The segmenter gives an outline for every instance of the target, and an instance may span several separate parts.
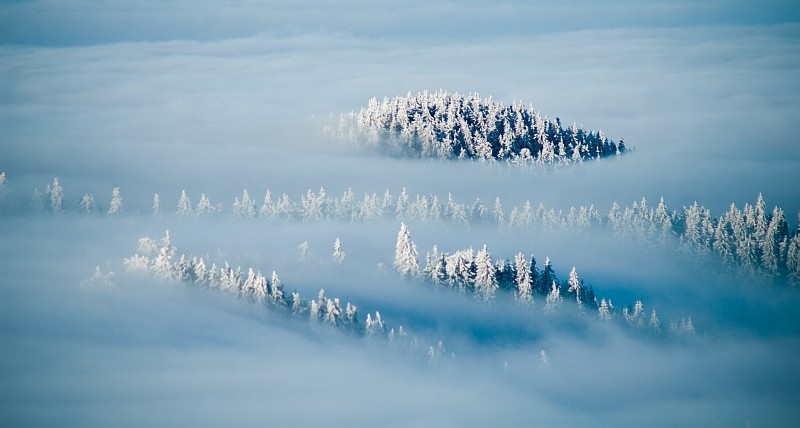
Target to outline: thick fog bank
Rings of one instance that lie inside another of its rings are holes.
[[[574,320],[575,306],[564,304],[561,315],[546,316],[541,300],[528,310],[505,298],[490,307],[471,298],[399,278],[390,268],[378,273],[375,261],[392,257],[395,225],[374,225],[367,231],[353,225],[335,223],[309,229],[302,224],[274,229],[243,227],[241,221],[211,229],[208,224],[164,219],[89,219],[69,217],[3,221],[2,259],[3,399],[3,420],[16,425],[44,425],[66,420],[77,426],[261,424],[265,421],[293,427],[345,418],[358,427],[382,422],[389,413],[399,427],[435,422],[447,426],[480,426],[499,422],[513,425],[542,424],[699,426],[712,425],[791,426],[796,417],[798,364],[792,356],[799,345],[790,328],[740,328],[723,313],[706,316],[695,312],[698,333],[694,337],[642,336],[617,324]],[[156,238],[168,226],[175,243],[191,254],[207,254],[267,269],[280,265],[285,287],[313,294],[322,285],[330,296],[345,296],[366,311],[381,310],[390,325],[404,324],[418,342],[416,350],[357,337],[288,318],[216,291],[125,272],[120,259],[136,250],[139,229]],[[765,303],[785,325],[793,316],[794,306],[770,303],[775,296],[739,301],[737,312],[756,311]],[[291,248],[302,235],[315,242],[311,266],[295,257]],[[349,256],[341,268],[331,261],[327,242],[339,235]],[[92,274],[94,263],[117,274],[112,285],[82,282]],[[446,350],[437,364],[427,364],[424,349],[442,339]],[[714,288],[694,295],[714,306]],[[693,311],[703,310],[699,304],[683,303]],[[543,365],[540,351],[545,350],[549,362]],[[681,293],[694,286],[676,286]],[[500,413],[486,414],[487,405]],[[650,292],[654,304],[661,294]],[[756,297],[760,290],[744,289]]]
[[[525,307],[501,292],[492,304],[395,273],[392,267],[400,220],[389,217],[369,223],[280,221],[237,218],[231,210],[245,188],[258,205],[267,190],[299,202],[308,189],[338,197],[350,187],[359,201],[365,193],[427,195],[471,205],[479,197],[490,210],[498,196],[507,212],[528,202],[557,210],[593,204],[601,212],[645,198],[654,207],[662,195],[671,210],[697,201],[718,216],[733,202],[740,208],[763,194],[767,207],[782,206],[791,229],[797,226],[800,117],[800,16],[793,2],[584,2],[544,5],[527,2],[351,2],[235,2],[63,2],[46,0],[0,4],[0,170],[7,180],[0,194],[0,421],[3,426],[569,426],[686,426],[791,427],[800,419],[799,294],[783,283],[720,272],[719,264],[664,246],[632,243],[603,231],[517,231],[491,224],[466,226],[407,220],[422,265],[433,246],[448,253],[487,245],[493,260],[535,256],[540,269],[549,256],[559,280],[566,279],[572,267],[598,297],[612,300],[614,318],[604,323],[595,309],[581,311],[567,300],[556,313],[546,313],[544,295]],[[339,115],[361,108],[368,100],[439,89],[531,104],[549,118],[599,131],[635,150],[626,156],[564,168],[524,169],[464,162],[435,162],[383,157],[335,137]],[[396,339],[368,338],[257,305],[219,291],[127,271],[122,261],[137,252],[139,237],[161,238],[167,229],[181,253],[269,274],[275,269],[287,292],[297,290],[307,302],[320,293],[358,305],[359,322],[379,310]],[[34,188],[42,192],[57,176],[63,189],[63,212],[31,214]],[[182,189],[197,204],[202,193],[225,210],[220,216],[176,216]],[[638,300],[658,313],[661,328],[627,326],[621,310]],[[119,216],[106,216],[114,187],[125,201]],[[95,216],[81,216],[79,203],[89,193],[97,204]],[[347,256],[341,264],[333,259],[333,243],[338,237]],[[164,215],[150,216],[156,192]]]
[[[511,195],[555,205],[628,203],[646,196],[651,202],[662,196],[677,207],[697,201],[717,211],[752,200],[760,193],[794,217],[800,209],[793,183],[798,182],[797,115],[797,56],[796,23],[774,26],[591,30],[488,40],[472,44],[454,42],[421,46],[388,40],[373,41],[343,34],[313,33],[284,37],[264,35],[229,40],[127,43],[65,48],[2,46],[2,74],[9,77],[2,88],[3,166],[10,180],[46,182],[60,176],[75,199],[86,193],[101,195],[116,185],[144,204],[153,192],[176,196],[183,187],[221,199],[247,188],[296,194],[321,186],[337,189],[368,187],[358,191],[374,192],[406,186],[420,193],[454,192],[488,197]],[[593,162],[548,173],[508,171],[504,168],[387,160],[354,152],[346,143],[323,136],[322,127],[336,124],[338,115],[365,106],[369,99],[440,88],[463,93],[476,92],[507,103],[522,99],[552,118],[604,131],[611,139],[622,139],[637,152],[618,161]]]

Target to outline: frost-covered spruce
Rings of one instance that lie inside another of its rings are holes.
[[[530,272],[530,268],[524,255],[520,252],[515,257],[515,268],[516,274],[515,278],[516,292],[516,300],[521,303],[533,303],[533,299],[532,280]]]
[[[90,194],[85,194],[82,198],[80,204],[81,213],[85,215],[93,215],[96,210],[96,205],[93,196]]]
[[[398,234],[395,254],[394,267],[396,271],[405,276],[417,276],[419,273],[419,267],[417,258],[418,254],[416,246],[411,239],[408,227],[402,222]]]
[[[486,302],[493,301],[495,292],[498,288],[498,284],[496,276],[496,272],[486,245],[478,252],[475,258],[476,272],[474,281],[475,291],[475,295],[477,299]]]
[[[340,265],[344,263],[346,256],[346,254],[343,249],[340,238],[337,237],[334,243],[334,251],[332,255],[334,260]]]
[[[56,177],[50,187],[49,198],[50,196],[51,209],[54,214],[58,214],[64,211],[63,202],[63,189],[59,181]]]
[[[109,205],[109,209],[107,213],[108,216],[117,216],[122,214],[124,204],[121,195],[119,187],[115,187],[112,191],[112,197]]]
[[[182,190],[180,198],[178,204],[178,208],[176,214],[180,217],[184,217],[188,216],[192,214],[192,203],[185,190]]]

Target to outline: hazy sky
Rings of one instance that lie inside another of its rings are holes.
[[[800,8],[796,1],[546,2],[317,1],[313,2],[199,1],[0,1],[0,171],[6,171],[11,199],[22,202],[32,190],[61,177],[68,214],[61,217],[1,216],[0,224],[0,419],[14,425],[134,426],[307,425],[402,426],[556,426],[790,426],[798,420],[797,294],[741,278],[722,277],[668,250],[630,245],[605,235],[514,234],[490,228],[411,224],[421,254],[437,243],[446,252],[488,244],[495,258],[511,258],[518,250],[542,260],[549,255],[563,278],[572,266],[602,294],[625,304],[638,297],[663,314],[662,322],[693,315],[700,334],[689,341],[655,340],[569,318],[548,318],[504,301],[489,308],[378,272],[378,262],[390,267],[397,224],[294,224],[147,216],[154,192],[160,193],[165,212],[174,210],[182,188],[196,201],[202,191],[228,208],[245,186],[258,201],[266,189],[293,197],[324,185],[335,197],[350,186],[360,199],[364,192],[452,195],[462,202],[501,196],[507,208],[529,200],[562,209],[591,203],[606,211],[614,200],[626,205],[645,196],[652,205],[663,195],[672,209],[697,201],[719,213],[733,202],[740,206],[763,192],[769,206],[781,205],[794,226],[800,206]],[[325,136],[322,128],[371,99],[439,89],[479,93],[507,103],[521,99],[550,116],[582,125],[637,148],[631,156],[546,172],[467,164],[386,159]],[[120,261],[136,250],[136,239],[172,229],[177,244],[190,252],[268,271],[278,269],[287,287],[311,298],[320,287],[360,305],[362,313],[382,309],[390,322],[407,324],[425,345],[444,339],[458,361],[438,368],[384,345],[364,342],[267,315],[230,298],[127,276]],[[82,194],[91,193],[105,207],[115,185],[122,189],[128,216],[118,219],[73,217]],[[118,272],[118,287],[101,291],[77,285],[98,266]],[[343,270],[329,262],[334,238],[341,237],[349,257]],[[312,268],[297,262],[297,244],[308,239],[316,261]],[[537,359],[542,348],[551,353],[551,368],[542,370]]]

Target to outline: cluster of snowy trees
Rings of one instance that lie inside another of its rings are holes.
[[[696,203],[678,210],[669,210],[663,198],[652,208],[644,198],[623,208],[614,202],[607,213],[601,213],[593,205],[570,208],[567,213],[546,208],[541,203],[534,209],[530,201],[506,211],[500,198],[496,197],[491,209],[478,198],[471,204],[457,202],[450,193],[441,201],[437,195],[416,195],[412,198],[404,187],[395,199],[387,189],[382,196],[367,193],[359,200],[350,188],[338,198],[329,196],[323,187],[316,192],[308,190],[297,205],[286,193],[274,201],[270,190],[266,191],[262,202],[258,207],[245,188],[241,198],[234,199],[233,212],[237,217],[314,221],[329,220],[352,221],[375,221],[388,218],[418,221],[433,221],[463,225],[493,223],[517,230],[585,230],[591,228],[609,228],[619,235],[639,241],[666,244],[679,243],[680,248],[702,257],[712,255],[720,259],[725,267],[738,267],[748,273],[800,284],[800,227],[791,232],[782,209],[776,206],[771,212],[767,210],[763,196],[759,194],[754,205],[746,204],[741,210],[734,204],[719,217],[713,216],[710,210]],[[222,211],[221,205],[216,210],[202,209],[211,205],[205,195],[201,195],[201,201],[195,211],[199,215]],[[178,215],[191,215],[190,202],[179,202]],[[179,201],[189,201],[183,191]]]
[[[322,288],[315,299],[304,300],[298,291],[286,292],[277,273],[273,270],[271,275],[265,275],[250,267],[246,271],[240,267],[233,268],[225,261],[220,267],[215,263],[208,264],[202,257],[177,256],[178,250],[172,243],[168,230],[165,235],[160,241],[148,237],[140,238],[138,252],[123,261],[128,270],[135,272],[146,272],[165,280],[173,280],[218,290],[238,296],[250,302],[285,313],[297,318],[306,318],[312,321],[368,337],[382,337],[393,342],[416,342],[416,338],[410,338],[403,327],[399,326],[397,330],[386,325],[379,311],[367,314],[363,324],[359,319],[357,306],[349,302],[345,303],[337,297],[328,297]],[[341,241],[337,238],[333,256],[335,260],[342,261]],[[104,278],[99,268],[91,280],[98,276]]]
[[[233,199],[231,210],[235,217],[312,222],[329,220],[363,222],[397,219],[403,221],[438,222],[468,226],[474,224],[495,224],[515,230],[567,231],[595,229],[610,229],[618,235],[641,242],[674,245],[699,257],[715,256],[725,267],[739,269],[748,274],[800,284],[800,226],[790,230],[783,210],[777,206],[768,211],[763,196],[759,194],[754,205],[746,204],[741,210],[734,203],[722,215],[714,216],[709,209],[695,203],[677,210],[670,210],[662,198],[653,208],[644,197],[625,208],[614,202],[608,212],[601,212],[594,205],[573,207],[566,212],[549,208],[540,203],[536,207],[529,201],[507,210],[498,196],[489,207],[479,198],[471,203],[458,202],[450,193],[445,199],[435,195],[410,195],[404,187],[396,198],[387,189],[382,195],[366,193],[360,198],[349,188],[338,197],[330,195],[322,186],[317,192],[309,190],[296,201],[285,193],[275,198],[269,189],[260,200],[256,200],[244,189],[241,196]],[[56,177],[42,192],[35,188],[30,199],[34,212],[63,213],[68,209],[60,180]],[[219,215],[225,212],[223,204],[213,204],[205,193],[195,205],[186,191],[182,189],[174,212],[178,217]],[[106,216],[121,215],[125,206],[119,187],[112,189]],[[79,209],[82,214],[93,215],[98,212],[93,196],[87,193],[80,200]],[[159,195],[153,197],[152,214],[158,216],[164,214]],[[5,193],[5,176],[3,172],[0,192]]]
[[[587,131],[574,124],[564,128],[559,118],[552,120],[520,102],[514,102],[509,106],[493,101],[491,97],[484,99],[477,94],[467,96],[441,91],[433,93],[423,92],[414,96],[409,92],[405,97],[386,98],[381,102],[371,98],[366,107],[341,118],[339,137],[354,139],[396,155],[426,158],[455,158],[529,165],[553,165],[579,163],[586,160],[619,155],[627,151],[622,140],[618,144],[606,138],[602,131]]]
[[[397,238],[395,253],[394,268],[401,275],[425,281],[435,286],[453,289],[461,293],[471,293],[478,301],[494,302],[496,293],[503,292],[513,295],[519,304],[532,305],[538,299],[544,299],[544,311],[548,313],[556,312],[561,308],[565,296],[576,305],[580,313],[595,312],[600,320],[607,321],[618,318],[630,326],[660,330],[662,325],[654,308],[647,317],[641,300],[637,300],[631,307],[623,307],[619,312],[610,299],[598,299],[592,286],[587,286],[579,277],[574,266],[570,272],[566,281],[558,280],[548,257],[542,268],[538,269],[535,257],[528,259],[520,252],[511,260],[493,260],[486,244],[477,253],[471,248],[450,253],[440,252],[436,245],[426,256],[425,268],[420,269],[417,249],[405,224],[401,223]],[[694,333],[692,320],[670,321],[670,333]]]

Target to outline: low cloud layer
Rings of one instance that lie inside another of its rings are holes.
[[[390,269],[398,223],[353,224],[249,221],[230,217],[181,219],[173,216],[182,188],[197,202],[201,192],[228,209],[245,187],[259,201],[267,190],[294,198],[323,185],[335,197],[351,187],[359,198],[367,193],[451,194],[462,203],[501,197],[506,208],[529,201],[558,209],[593,204],[605,212],[615,200],[624,205],[645,197],[652,206],[663,195],[672,210],[696,201],[719,213],[732,204],[752,203],[761,191],[769,207],[781,205],[792,228],[800,207],[795,183],[800,182],[797,10],[789,1],[756,6],[746,2],[529,5],[525,4],[404,2],[402,9],[366,1],[337,6],[324,1],[287,5],[240,2],[228,8],[171,2],[65,4],[43,1],[2,4],[0,13],[0,168],[8,177],[4,203],[18,204],[0,217],[0,372],[0,418],[9,425],[139,426],[146,425],[237,425],[528,426],[791,426],[798,419],[797,292],[750,279],[720,276],[715,269],[668,250],[635,245],[604,234],[513,233],[497,228],[411,223],[412,236],[423,254],[435,244],[444,252],[488,245],[494,258],[512,258],[516,252],[551,258],[562,279],[572,266],[600,294],[623,306],[639,298],[662,315],[662,322],[692,316],[698,333],[693,338],[654,337],[572,317],[545,317],[539,301],[531,312],[501,298],[494,307],[399,278]],[[637,151],[623,158],[546,171],[457,163],[386,159],[325,135],[323,127],[337,124],[338,115],[364,106],[370,98],[437,89],[480,94],[508,103],[521,99],[550,116],[602,131]],[[160,237],[167,228],[187,253],[279,273],[287,288],[310,298],[320,289],[358,304],[362,315],[380,309],[390,323],[406,325],[424,347],[441,341],[457,358],[430,368],[422,356],[271,315],[224,295],[125,274],[120,260],[133,254],[140,236]],[[65,215],[27,217],[25,200],[55,178],[64,186]],[[122,218],[78,217],[78,200],[88,192],[104,207],[118,185],[127,204]],[[116,287],[96,289],[79,286],[96,266],[117,272]],[[332,263],[330,252],[338,236],[349,256],[343,268]],[[298,261],[298,244],[308,241],[314,254],[311,265]],[[149,217],[154,192],[160,194],[165,217]],[[539,365],[542,349],[550,356],[549,366]]]

